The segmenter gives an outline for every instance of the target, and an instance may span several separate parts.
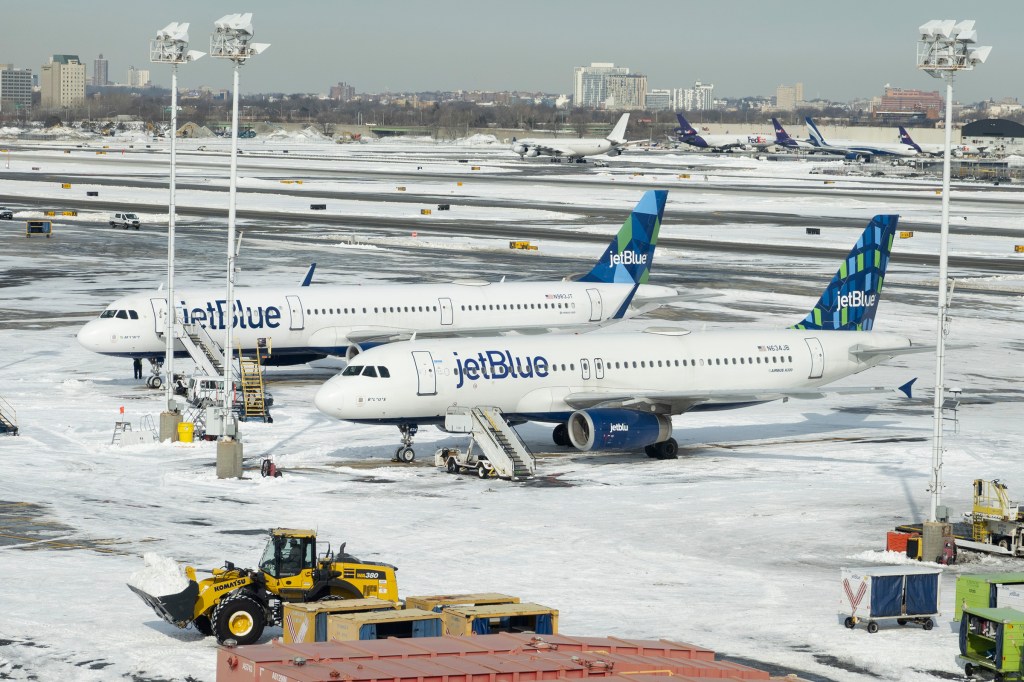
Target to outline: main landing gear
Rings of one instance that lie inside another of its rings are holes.
[[[552,433],[552,437],[554,444],[563,447],[568,447],[572,445],[568,433],[568,427],[564,422],[555,426]]]
[[[679,449],[677,441],[673,438],[669,438],[668,440],[652,444],[645,447],[645,452],[648,457],[661,460],[668,459],[677,459]]]
[[[413,462],[415,458],[415,453],[412,447],[413,439],[418,431],[418,425],[414,424],[402,424],[398,427],[402,436],[402,445],[396,449],[394,457],[392,461],[407,463]]]

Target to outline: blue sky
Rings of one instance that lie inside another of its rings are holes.
[[[771,3],[740,0],[617,0],[524,0],[497,4],[485,0],[263,1],[177,0],[174,4],[119,0],[51,0],[45,3],[10,3],[0,35],[0,61],[36,71],[54,53],[79,54],[92,76],[92,61],[101,51],[110,62],[110,80],[124,82],[129,65],[150,69],[155,83],[169,85],[169,67],[148,64],[148,40],[169,21],[190,21],[192,48],[206,51],[214,19],[231,12],[253,11],[256,41],[272,43],[272,48],[243,67],[242,92],[326,92],[332,84],[343,80],[366,92],[456,89],[515,89],[570,93],[573,66],[610,61],[648,75],[650,87],[690,87],[696,79],[716,84],[716,96],[774,95],[776,85],[804,82],[805,96],[842,100],[879,95],[886,83],[905,88],[941,89],[941,82],[915,70],[916,27],[931,18],[976,19],[981,43],[995,46],[988,63],[956,81],[956,99],[963,101],[1020,96],[1024,49],[1018,30],[1024,7],[1019,0],[956,3],[943,0],[778,1]],[[229,64],[206,58],[179,71],[182,86],[230,87]]]

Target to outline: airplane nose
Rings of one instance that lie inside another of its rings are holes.
[[[314,405],[318,410],[327,415],[335,418],[342,419],[344,391],[342,385],[333,378],[321,386],[314,397]]]
[[[109,338],[105,339],[105,335],[99,324],[95,321],[90,321],[80,329],[76,337],[79,344],[88,350],[95,352],[100,352],[103,341],[105,340],[109,342]]]

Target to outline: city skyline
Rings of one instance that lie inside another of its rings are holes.
[[[481,11],[480,4],[462,0],[437,0],[429,5],[408,0],[388,0],[373,4],[312,0],[296,3],[273,3],[255,0],[243,4],[181,0],[171,8],[110,0],[89,7],[64,0],[44,5],[19,5],[11,9],[9,27],[19,26],[0,48],[0,61],[37,72],[52,54],[76,54],[87,66],[91,83],[94,60],[102,53],[111,74],[125,74],[130,66],[150,70],[153,85],[169,86],[170,69],[148,62],[148,45],[155,32],[171,21],[190,22],[191,49],[207,51],[214,20],[227,13],[252,11],[255,39],[272,47],[242,68],[241,92],[325,93],[340,80],[352,84],[359,93],[452,90],[514,90],[572,95],[573,68],[606,61],[647,76],[649,89],[689,87],[698,80],[715,84],[715,97],[773,96],[778,85],[803,82],[805,99],[851,100],[880,96],[886,84],[909,89],[939,90],[943,83],[917,71],[915,64],[917,26],[932,18],[976,19],[980,42],[995,47],[988,63],[956,80],[957,101],[1020,97],[1015,67],[1024,62],[1024,51],[1005,16],[1015,8],[1011,0],[996,0],[970,8],[945,0],[918,0],[896,3],[868,0],[847,7],[803,0],[768,5],[740,0],[708,4],[639,0],[627,7],[607,0],[521,1],[511,10]],[[230,88],[230,68],[219,60],[206,58],[179,69],[180,87]]]

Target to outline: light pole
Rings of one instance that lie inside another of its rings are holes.
[[[231,139],[227,257],[226,296],[222,322],[225,330],[224,355],[224,392],[218,448],[218,477],[241,477],[241,445],[235,438],[237,425],[232,415],[233,388],[232,377],[234,308],[233,295],[236,251],[235,242],[237,151],[239,95],[239,68],[247,59],[264,51],[270,44],[253,43],[252,13],[226,15],[215,22],[215,32],[211,35],[210,52],[211,57],[233,60],[233,97]]]
[[[934,77],[944,79],[946,83],[945,134],[941,204],[941,214],[935,387],[933,421],[933,439],[930,522],[937,522],[942,490],[942,452],[944,385],[944,358],[948,300],[948,249],[952,113],[953,81],[956,71],[968,71],[986,60],[992,48],[988,46],[976,47],[977,36],[973,20],[931,20],[920,26],[917,50],[917,67]],[[929,559],[936,554],[925,554]]]
[[[167,266],[167,279],[165,321],[165,337],[166,409],[161,415],[160,440],[175,440],[174,430],[180,421],[180,415],[174,400],[174,382],[173,361],[174,357],[176,308],[174,302],[175,216],[176,170],[177,70],[179,65],[200,59],[205,53],[188,49],[188,23],[172,22],[158,32],[155,39],[150,41],[150,61],[156,63],[167,63],[171,65],[172,76],[171,87],[171,129]]]

